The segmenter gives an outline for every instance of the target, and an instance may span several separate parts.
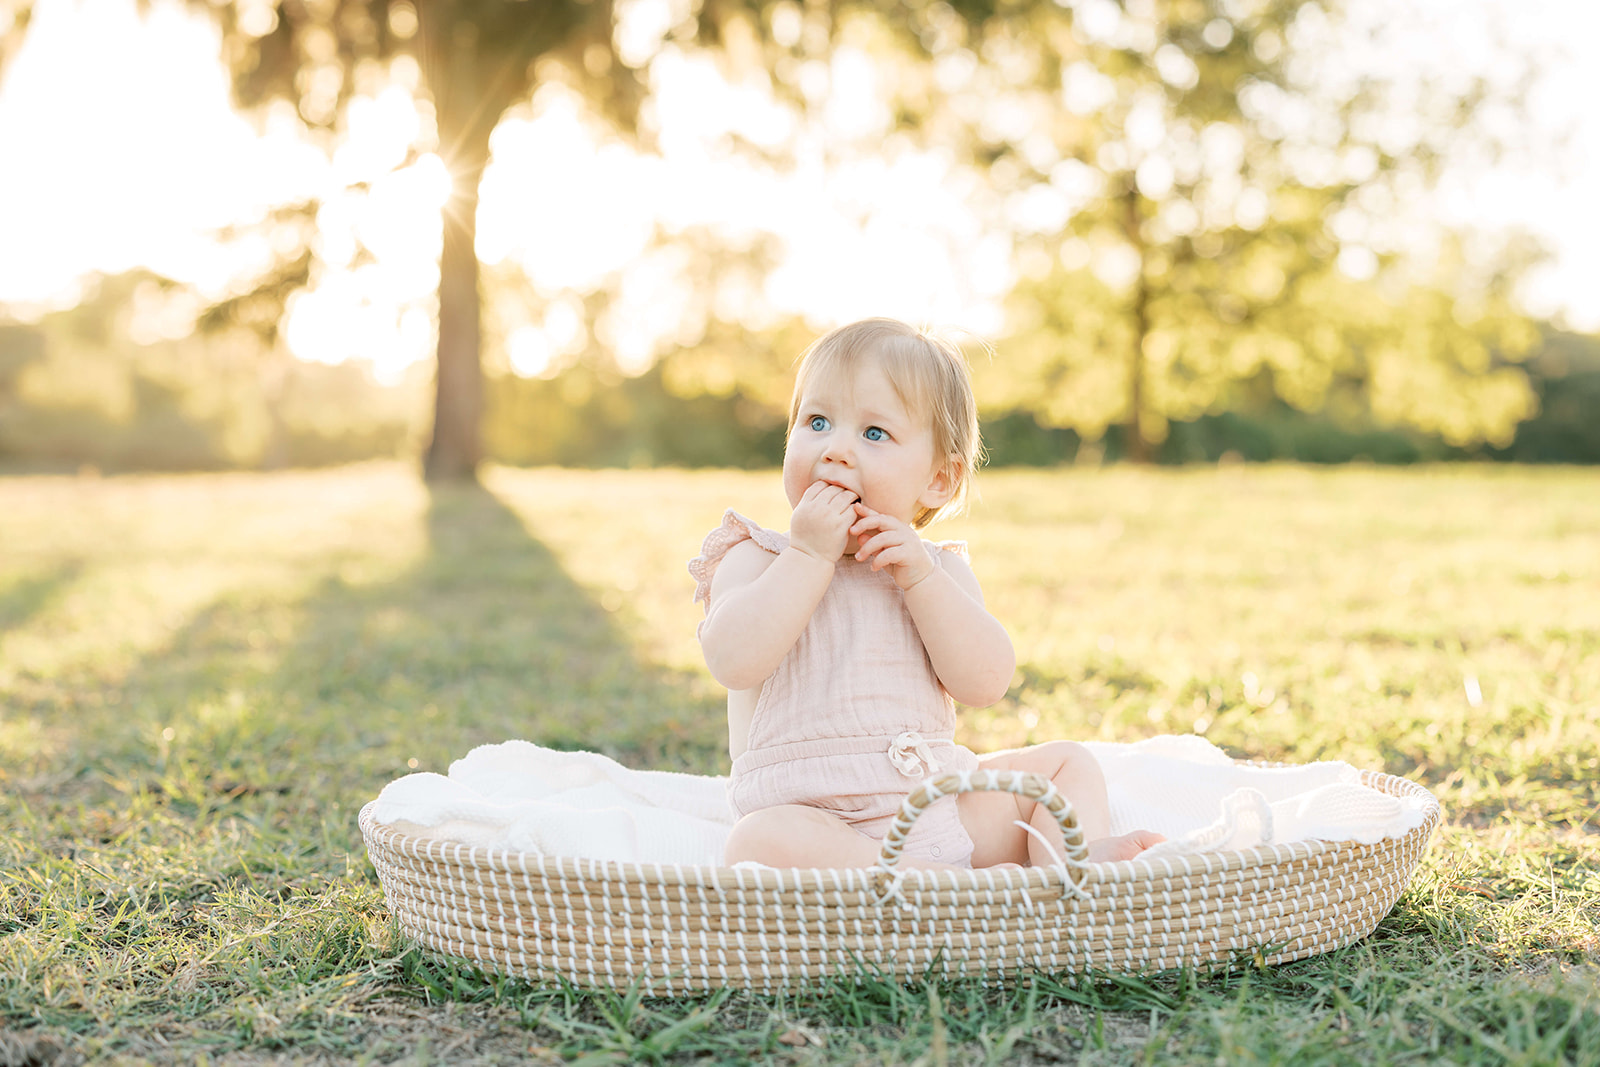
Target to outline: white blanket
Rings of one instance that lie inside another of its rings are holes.
[[[452,764],[448,776],[417,772],[388,784],[375,802],[375,820],[407,833],[466,844],[578,858],[647,862],[719,865],[732,818],[725,797],[725,778],[629,769],[596,753],[554,751],[521,740],[476,748]],[[1150,858],[1217,851],[1316,838],[1372,842],[1407,832],[1426,819],[1425,801],[1388,796],[1358,783],[1359,772],[1347,763],[1329,761],[1284,768],[1236,766],[1224,752],[1199,736],[1162,736],[1131,744],[1088,743],[1106,773],[1113,835],[1144,828],[1164,834],[1169,840],[1144,854]]]
[[[1425,822],[1429,805],[1423,798],[1390,796],[1359,782],[1360,772],[1345,761],[1327,761],[1284,767],[1258,767],[1236,764],[1224,751],[1198,735],[1166,735],[1131,744],[1088,742],[1106,777],[1113,836],[1143,828],[1163,834],[1169,840],[1142,853],[1145,858],[1219,851],[1315,839],[1369,843],[1402,835]]]

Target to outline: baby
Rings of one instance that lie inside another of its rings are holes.
[[[954,742],[955,702],[984,707],[1005,696],[1016,662],[1004,627],[988,612],[962,543],[923,541],[916,530],[962,505],[980,450],[976,408],[966,362],[957,347],[892,319],[868,319],[833,331],[810,346],[801,362],[791,404],[782,480],[793,511],[787,535],[769,531],[730,511],[689,566],[707,610],[698,632],[710,673],[729,690],[730,801],[739,819],[727,843],[725,862],[753,861],[775,867],[870,867],[907,792],[933,773],[983,768],[1044,774],[1071,801],[1094,861],[1130,858],[1162,838],[1142,831],[1111,839],[1105,782],[1094,757],[1076,742],[1056,742],[980,757]],[[918,819],[902,854],[905,865],[937,869],[1055,863],[1047,841],[1060,850],[1060,831],[1044,806],[1010,793],[976,792],[933,805]]]

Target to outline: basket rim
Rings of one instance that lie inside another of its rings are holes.
[[[790,892],[810,888],[847,891],[872,888],[883,876],[881,868],[775,868],[590,859],[460,843],[408,834],[375,820],[375,799],[362,806],[358,820],[370,859],[376,851],[449,866],[537,876],[650,885],[711,887],[766,892]],[[1319,866],[1351,856],[1399,847],[1431,835],[1443,811],[1437,797],[1419,782],[1382,772],[1361,770],[1359,781],[1392,796],[1409,796],[1426,800],[1423,822],[1405,834],[1372,842],[1311,840],[1186,855],[1089,864],[1076,883],[1078,887],[1176,879],[1282,865],[1324,857]],[[1061,867],[952,870],[948,871],[906,870],[895,874],[923,890],[1063,890],[1071,881]],[[1234,760],[1236,764],[1272,767],[1294,765],[1261,761]]]

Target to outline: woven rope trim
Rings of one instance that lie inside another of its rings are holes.
[[[371,802],[362,808],[359,822],[371,854],[372,845],[455,866],[502,870],[536,871],[545,876],[668,885],[711,885],[722,888],[789,890],[806,887],[824,890],[868,888],[875,869],[816,868],[779,870],[580,859],[465,845],[402,834],[371,819]],[[1265,864],[1278,864],[1297,858],[1377,846],[1317,840],[1195,855],[1088,865],[1083,884],[1102,882],[1137,882],[1165,877],[1176,879],[1235,871]],[[950,886],[995,885],[1019,886],[1028,882],[1053,882],[1050,867],[1019,870],[984,870],[953,872],[906,871],[905,879]],[[1360,781],[1389,795],[1420,798],[1426,803],[1424,824],[1410,834],[1431,833],[1441,814],[1437,799],[1421,784],[1382,773],[1362,771]],[[1290,766],[1276,763],[1251,763],[1260,766]]]
[[[882,901],[899,896],[905,874],[896,870],[904,846],[917,820],[928,807],[944,797],[974,792],[1006,792],[1032,800],[1043,806],[1056,820],[1065,841],[1064,862],[1057,866],[1062,879],[1074,895],[1081,894],[1080,885],[1088,870],[1087,851],[1083,835],[1069,801],[1057,790],[1052,780],[1041,775],[1012,771],[972,770],[937,775],[922,783],[905,798],[884,840],[878,861],[877,887]]]
[[[1391,795],[1422,797],[1427,803],[1424,824],[1402,837],[1374,843],[1308,842],[1162,860],[996,871],[929,872],[884,866],[859,870],[763,870],[589,861],[468,847],[400,834],[375,822],[370,804],[361,812],[361,826],[390,907],[406,934],[427,947],[504,973],[619,988],[641,980],[657,993],[705,990],[730,985],[772,991],[819,978],[876,971],[906,977],[927,973],[1005,979],[1032,969],[1140,971],[1212,964],[1251,951],[1270,964],[1338,948],[1368,934],[1401,894],[1441,815],[1437,802],[1421,785],[1366,771],[1361,780]],[[1056,817],[1069,844],[1080,838],[1063,797]],[[917,811],[953,790],[936,778]],[[1043,804],[1049,790],[1014,778],[1000,788],[1034,790]]]

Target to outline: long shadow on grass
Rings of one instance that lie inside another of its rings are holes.
[[[721,712],[689,675],[640,662],[628,636],[505,504],[482,487],[433,488],[425,513],[426,549],[413,567],[392,580],[372,583],[331,570],[299,604],[257,597],[224,599],[197,615],[161,654],[148,658],[126,683],[127,705],[140,725],[107,723],[112,736],[83,744],[108,778],[161,779],[161,790],[190,795],[202,807],[213,794],[244,814],[264,802],[279,825],[319,812],[347,828],[328,843],[356,845],[353,811],[389,781],[412,770],[442,771],[474,746],[518,737],[551,747],[599,750],[633,766],[715,773],[725,757]],[[372,522],[365,538],[400,537],[414,519],[410,513]],[[272,618],[292,636],[279,654],[271,646]],[[172,723],[170,743],[159,740],[165,723]]]
[[[388,938],[374,886],[362,875],[356,811],[388,781],[413,769],[441,771],[475,745],[513,738],[606,752],[632,765],[715,771],[722,759],[721,714],[694,679],[640,662],[627,635],[500,500],[481,488],[434,490],[423,515],[427,544],[412,566],[390,579],[371,581],[373,558],[358,547],[326,556],[328,573],[304,599],[258,591],[227,594],[200,613],[126,677],[120,691],[61,706],[72,736],[59,765],[71,784],[15,797],[16,822],[0,807],[0,829],[27,828],[16,850],[21,877],[0,866],[0,899],[16,933],[52,945],[69,940],[71,961],[46,964],[64,989],[83,981],[99,1002],[127,1007],[117,1024],[84,1010],[75,993],[55,995],[50,982],[18,978],[0,961],[0,1030],[15,1022],[150,1049],[150,1006],[213,1043],[250,1047],[331,1041],[343,1054],[361,1051],[347,1024],[377,990],[398,991],[407,1002],[417,988],[395,970],[413,957]],[[357,508],[328,521],[366,523],[360,538],[414,540],[417,515],[409,506],[386,514]],[[234,1010],[240,999],[271,1003],[270,1026]],[[71,934],[52,933],[46,916],[74,915]],[[180,989],[172,985],[179,966],[193,979]]]
[[[380,935],[384,916],[373,885],[348,875],[344,856],[359,851],[354,809],[410,764],[438,771],[473,745],[513,737],[609,752],[635,765],[714,770],[720,762],[720,714],[687,678],[639,662],[625,634],[497,498],[478,488],[434,492],[426,510],[427,547],[411,569],[381,583],[329,574],[304,601],[226,599],[210,607],[129,680],[123,703],[77,725],[80,741],[107,770],[151,786],[124,805],[60,817],[67,850],[18,891],[31,938],[49,916],[77,915],[72,944],[52,972],[60,982],[0,978],[0,1021],[103,1039],[136,1055],[184,1059],[201,1050],[323,1048],[343,1058],[381,1048],[384,1060],[460,1024],[511,1033],[505,1048],[560,1041],[568,1052],[642,1056],[682,1062],[702,1052],[727,1061],[786,1055],[788,1016],[828,1036],[831,1061],[908,1059],[935,1041],[962,1049],[965,1060],[1015,1039],[1034,1061],[1066,1061],[1091,1044],[1080,1009],[1109,1017],[1093,1034],[1127,1025],[1133,1042],[1160,1041],[1170,1062],[1210,1061],[1248,1035],[1261,1034],[1242,1055],[1341,1062],[1342,1050],[1315,1045],[1328,1029],[1399,1034],[1392,1058],[1415,1056],[1411,1025],[1426,1039],[1439,1022],[1420,1015],[1389,1027],[1438,982],[1437,949],[1424,928],[1400,928],[1366,948],[1252,975],[1248,968],[1194,988],[1178,977],[1044,990],[1037,1004],[1007,990],[992,995],[967,984],[942,993],[946,1020],[935,1025],[929,997],[821,993],[785,1000],[736,997],[722,1015],[694,1000],[633,1015],[615,1008],[619,1000],[486,982],[466,969],[407,956]],[[415,519],[412,513],[374,518],[367,538],[399,537]],[[1454,981],[1463,1004],[1492,1003],[1475,970]],[[1504,1039],[1504,1019],[1488,1010],[1472,1031]],[[404,1005],[411,1030],[389,1034],[385,1006]],[[74,850],[96,836],[109,846],[82,869]],[[87,972],[95,1015],[75,992]],[[282,622],[290,643],[273,648],[274,622]],[[1521,1018],[1519,1004],[1506,1000],[1505,1019]],[[1124,1048],[1101,1057],[1113,1063],[1132,1057]],[[1157,1031],[1156,1009],[1176,1020]]]
[[[12,630],[19,629],[31,619],[51,606],[71,585],[83,570],[81,561],[58,562],[45,572],[24,576],[0,588],[0,637]]]
[[[474,745],[519,737],[552,747],[599,750],[637,766],[668,767],[710,772],[721,757],[721,712],[693,691],[690,676],[640,662],[629,638],[498,497],[479,487],[434,488],[427,513],[428,553],[415,570],[395,582],[363,587],[330,580],[307,607],[296,647],[281,661],[281,687],[305,700],[301,722],[334,735],[329,739],[375,773],[386,767],[403,773],[410,759],[439,771]]]

